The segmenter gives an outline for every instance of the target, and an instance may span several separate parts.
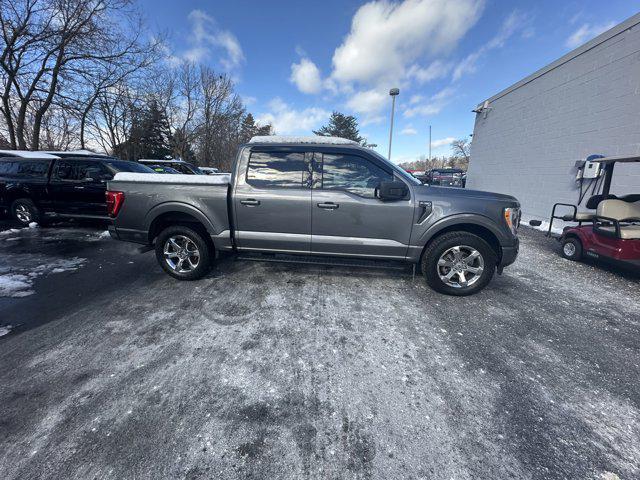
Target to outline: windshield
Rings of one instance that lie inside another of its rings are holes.
[[[421,181],[412,175],[396,165],[391,163],[390,161],[380,154],[373,150],[370,152],[376,156],[376,157],[380,159],[386,164],[392,167],[394,172],[395,173],[402,177],[410,183],[416,185],[422,185]]]
[[[109,160],[104,162],[106,165],[116,172],[124,172],[147,173],[155,173],[152,169],[144,165],[134,162],[130,161],[118,160]]]

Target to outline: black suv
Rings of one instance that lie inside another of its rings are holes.
[[[8,210],[19,223],[26,225],[32,222],[42,222],[49,217],[86,218],[108,220],[106,197],[106,182],[112,179],[117,172],[135,172],[154,173],[149,168],[134,162],[120,160],[109,156],[71,152],[52,152],[0,151],[0,209]]]

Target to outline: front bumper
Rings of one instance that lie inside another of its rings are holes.
[[[516,259],[519,252],[519,240],[520,239],[516,238],[515,244],[511,246],[502,246],[502,254],[501,259],[498,265],[498,269],[500,271],[505,267],[510,265],[514,263]]]

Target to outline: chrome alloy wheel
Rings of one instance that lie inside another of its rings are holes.
[[[33,218],[32,212],[27,205],[23,204],[18,204],[15,208],[15,214],[19,221],[27,224],[32,222]]]
[[[171,237],[165,242],[163,250],[164,257],[167,264],[172,270],[178,273],[187,273],[196,269],[200,262],[200,253],[198,247],[189,237],[182,235],[176,235]]]
[[[563,249],[564,254],[568,257],[572,257],[575,255],[576,251],[576,247],[572,242],[568,242],[564,244]]]
[[[469,246],[462,245],[450,248],[441,255],[438,261],[437,268],[438,274],[443,283],[454,288],[461,288],[471,286],[477,282],[480,278],[484,269],[484,260],[481,254],[475,249]]]

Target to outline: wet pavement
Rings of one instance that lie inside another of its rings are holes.
[[[567,262],[558,255],[556,242],[535,231],[523,230],[521,257],[479,295],[464,298],[444,297],[428,289],[420,276],[412,280],[411,271],[361,269],[350,267],[264,263],[221,258],[209,276],[197,282],[178,282],[162,272],[151,252],[139,254],[135,245],[110,240],[103,225],[66,225],[9,232],[7,222],[0,226],[0,478],[44,478],[265,478],[379,478],[608,478],[640,478],[640,275],[599,265]]]

